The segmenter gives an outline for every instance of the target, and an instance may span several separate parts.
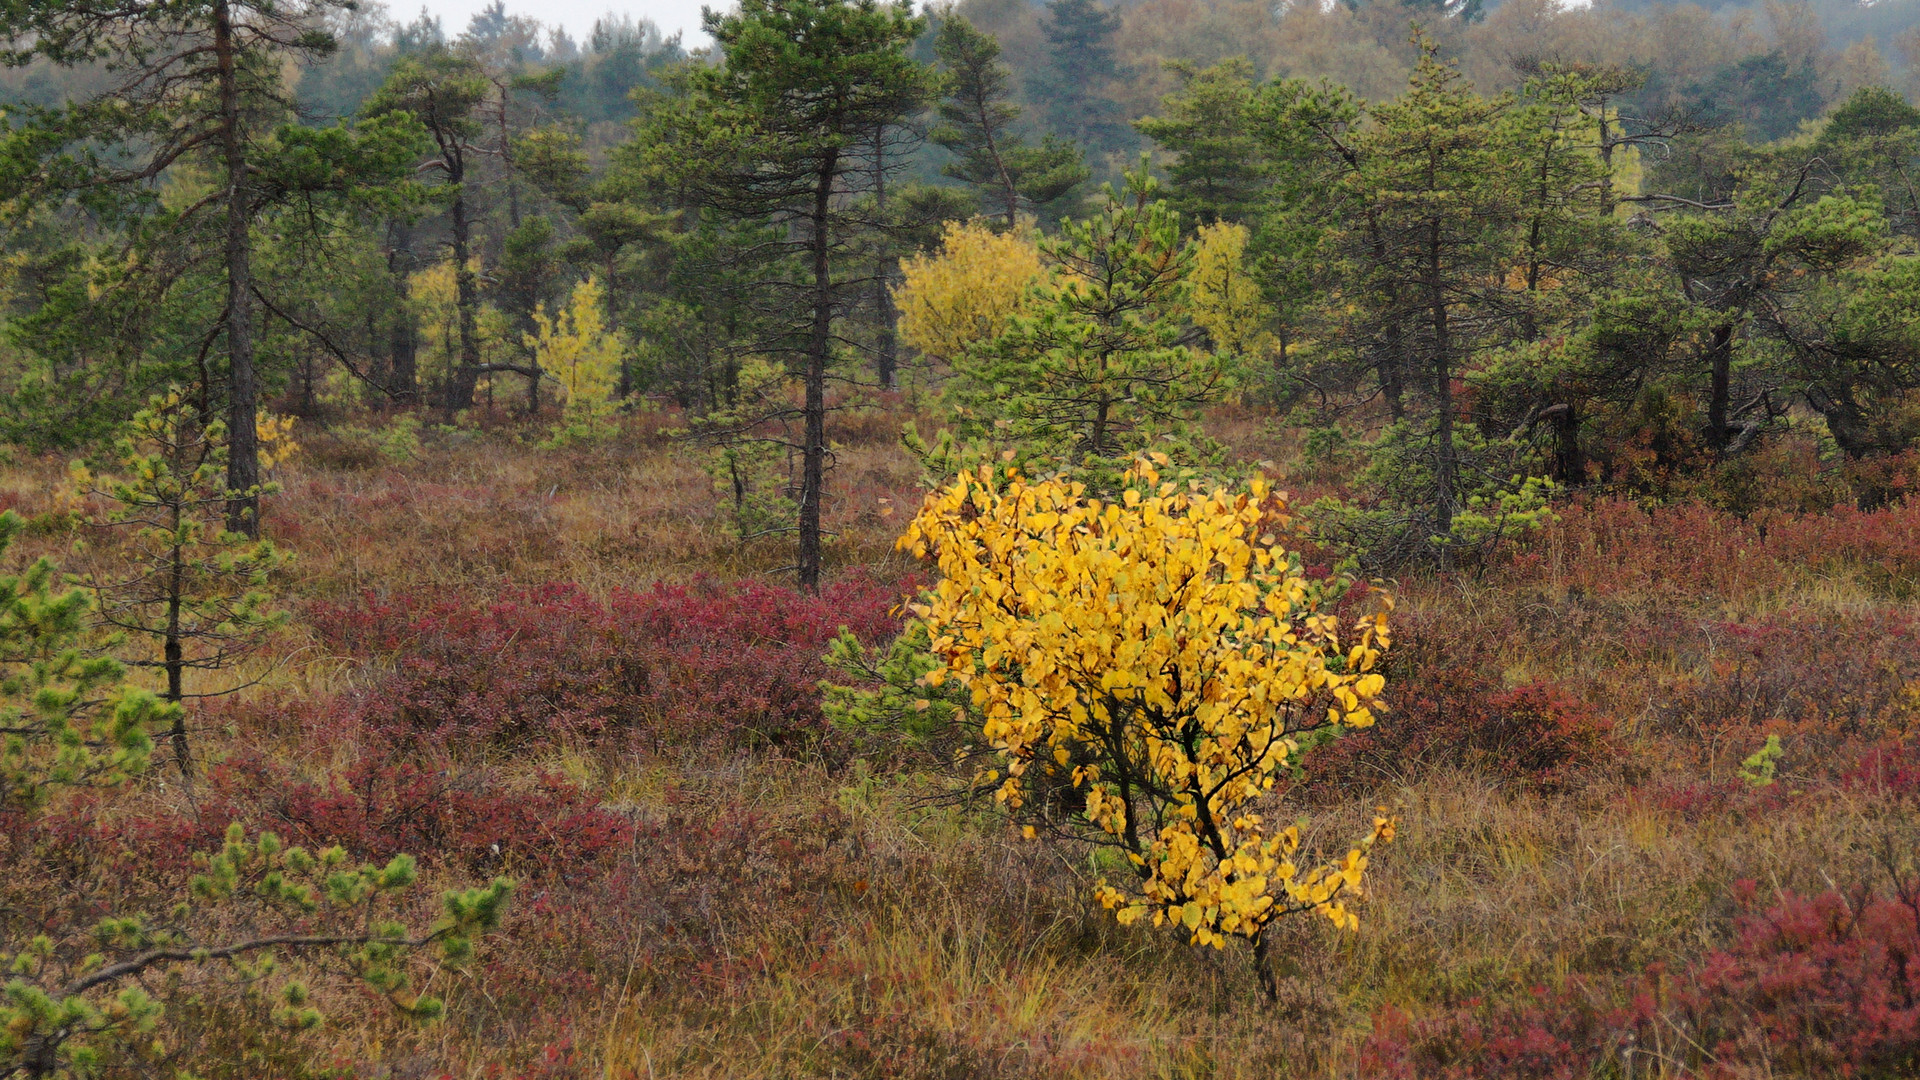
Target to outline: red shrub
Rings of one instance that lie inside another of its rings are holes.
[[[1373,727],[1349,733],[1311,752],[1304,767],[1314,786],[1337,790],[1356,784],[1408,780],[1434,768],[1456,768],[1535,788],[1555,788],[1575,781],[1579,774],[1606,761],[1618,752],[1609,721],[1581,702],[1553,686],[1537,684],[1506,690],[1468,666],[1403,670],[1388,682],[1390,708]]]
[[[686,1009],[722,997],[781,962],[767,951],[774,940],[815,944],[836,934],[842,924],[827,915],[857,876],[848,866],[845,817],[833,806],[792,806],[768,813],[725,801],[699,804],[670,794],[666,811],[635,820],[633,841],[603,872],[587,880],[566,879],[521,890],[502,927],[502,937],[515,943],[512,951],[483,953],[478,964],[487,989],[486,998],[466,1001],[489,1038],[514,1049],[538,1042],[557,1023],[580,1014],[584,1002],[601,1002],[609,992],[673,1001]]]
[[[1740,778],[1712,781],[1663,778],[1628,792],[1622,802],[1651,806],[1695,822],[1719,819],[1731,824],[1778,814],[1805,795],[1804,791],[1782,781],[1758,788]]]
[[[530,880],[585,880],[598,872],[631,843],[632,828],[624,818],[602,809],[596,797],[556,777],[542,777],[532,790],[507,788],[493,770],[444,762],[437,768],[364,757],[331,782],[300,780],[283,765],[254,755],[214,764],[197,790],[193,813],[101,814],[93,800],[83,799],[37,819],[0,816],[0,854],[13,849],[17,858],[38,860],[56,880],[138,868],[140,877],[176,885],[192,873],[191,854],[218,848],[228,824],[240,821],[250,832],[273,831],[286,842],[316,849],[339,844],[355,859],[383,861],[397,854],[414,854],[423,864],[457,867],[475,876],[504,872]]]
[[[1872,587],[1902,598],[1920,591],[1920,499],[1866,512],[1842,505],[1817,513],[1757,513],[1748,518],[1692,501],[1648,508],[1625,498],[1595,498],[1576,501],[1557,511],[1557,520],[1527,538],[1502,576],[1514,580],[1548,581],[1589,596],[1662,595],[1733,597],[1773,591],[1809,575],[1856,576]]]
[[[256,758],[223,763],[209,772],[202,816],[244,821],[276,832],[287,842],[315,848],[339,844],[357,859],[382,860],[407,852],[427,863],[458,866],[476,875],[503,872],[541,880],[590,876],[631,841],[631,829],[625,820],[600,808],[598,798],[554,776],[541,777],[535,790],[505,790],[492,770],[443,762],[438,769],[403,761],[380,761],[368,755],[330,783],[316,783],[289,777],[282,766]]]
[[[313,621],[330,647],[361,657],[397,656],[395,672],[358,697],[358,722],[427,745],[468,748],[483,743],[517,745],[618,730],[656,746],[708,742],[793,744],[824,733],[818,690],[827,642],[844,626],[871,643],[895,633],[898,588],[852,579],[813,594],[756,583],[724,585],[710,581],[615,595],[603,605],[571,585],[519,591],[487,605],[406,596],[314,610]]]
[[[1920,798],[1920,748],[1908,743],[1890,741],[1870,749],[1840,776],[1842,786],[1892,801],[1896,800],[1909,803]]]
[[[1429,1080],[1584,1078],[1619,1053],[1659,1055],[1638,1068],[1676,1075],[1721,1078],[1764,1076],[1909,1078],[1920,1073],[1920,887],[1911,883],[1891,895],[1785,895],[1770,909],[1741,917],[1733,941],[1675,979],[1659,964],[1648,968],[1644,987],[1625,1010],[1596,1007],[1576,986],[1560,994],[1538,991],[1530,1004],[1468,1007],[1415,1020],[1391,1009],[1375,1017],[1375,1031],[1362,1052],[1362,1075]],[[1751,881],[1736,885],[1737,900],[1750,907],[1757,891]]]
[[[1741,758],[1759,744],[1765,732],[1780,734],[1789,746],[1791,767],[1801,778],[1832,777],[1865,750],[1905,727],[1912,705],[1910,687],[1920,681],[1920,620],[1905,612],[1876,609],[1843,614],[1787,609],[1761,619],[1738,623],[1700,623],[1691,634],[1676,637],[1674,660],[1689,673],[1674,684],[1652,711],[1662,731],[1700,749],[1725,743]],[[1794,752],[1819,746],[1819,754]]]
[[[1394,1008],[1375,1014],[1373,1033],[1361,1050],[1361,1075],[1384,1080],[1583,1080],[1615,1048],[1617,1023],[1574,990],[1555,993],[1537,987],[1530,1002],[1489,1006],[1477,1002],[1433,1017],[1415,1020]]]
[[[1811,898],[1788,894],[1770,910],[1742,918],[1734,944],[1707,957],[1663,1012],[1665,1021],[1681,1025],[1704,1059],[1695,1065],[1703,1075],[1727,1077],[1757,1075],[1906,1077],[1920,1072],[1920,934],[1915,933],[1920,897],[1911,887],[1894,896],[1843,896],[1835,891]],[[1754,884],[1740,883],[1741,898],[1752,901]]]

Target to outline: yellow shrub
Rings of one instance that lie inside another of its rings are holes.
[[[564,422],[555,439],[600,439],[612,433],[610,420],[615,409],[614,394],[618,384],[623,343],[618,333],[607,328],[604,307],[604,292],[597,280],[591,277],[575,286],[567,306],[555,317],[541,307],[533,314],[537,333],[525,335],[525,343],[534,354],[540,368],[557,378],[564,392]]]
[[[971,346],[997,338],[1022,307],[1030,288],[1043,275],[1040,253],[1030,234],[1022,231],[996,233],[981,220],[947,223],[942,252],[936,256],[915,256],[902,261],[903,282],[894,292],[902,339],[929,357],[950,361]]]
[[[968,687],[987,740],[1006,762],[997,798],[1034,828],[1077,831],[1126,853],[1132,880],[1099,882],[1097,898],[1125,924],[1144,918],[1185,927],[1194,942],[1220,946],[1229,935],[1253,939],[1276,917],[1311,909],[1350,929],[1358,923],[1343,901],[1360,893],[1369,847],[1392,836],[1391,820],[1377,818],[1371,834],[1334,863],[1305,870],[1294,861],[1301,841],[1296,826],[1270,832],[1256,808],[1299,751],[1298,736],[1318,728],[1368,726],[1385,679],[1374,669],[1389,640],[1385,614],[1359,618],[1344,646],[1337,618],[1316,612],[1316,591],[1269,534],[1282,507],[1257,478],[1245,493],[1163,483],[1154,466],[1143,461],[1128,472],[1120,499],[1090,499],[1080,483],[993,481],[989,472],[966,476],[930,496],[900,543],[919,556],[936,555],[942,579],[915,612],[927,625],[938,666],[924,680],[934,686],[953,678]]]
[[[1189,278],[1190,288],[1189,305],[1192,321],[1207,332],[1219,349],[1237,357],[1250,357],[1262,354],[1270,347],[1274,337],[1267,328],[1272,313],[1261,297],[1261,291],[1244,264],[1249,234],[1244,224],[1218,222],[1200,227],[1195,242],[1194,264]]]

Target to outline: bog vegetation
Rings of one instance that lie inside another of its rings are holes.
[[[57,0],[0,9],[0,1077],[1240,1077],[1575,1078],[1900,1077],[1920,1070],[1920,107],[1920,0],[1671,4],[1381,0],[1336,4],[753,0],[707,14],[702,48],[615,14],[578,39],[495,3],[462,31],[331,0],[143,4]]]

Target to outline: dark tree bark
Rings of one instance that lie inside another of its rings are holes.
[[[1711,374],[1711,383],[1708,407],[1708,436],[1710,446],[1717,455],[1726,448],[1728,441],[1728,418],[1733,325],[1727,323],[1714,327],[1708,352]]]
[[[891,298],[890,254],[883,239],[874,266],[873,296],[876,324],[876,375],[881,388],[892,389],[896,381],[898,349],[897,344],[896,315]],[[874,169],[873,180],[876,216],[884,222],[886,210],[886,182],[885,127],[875,128],[873,139]]]
[[[471,228],[464,192],[460,188],[464,178],[464,162],[457,154],[448,168],[448,181],[456,190],[450,207],[452,251],[455,267],[457,317],[459,341],[459,362],[447,388],[445,408],[448,415],[473,406],[475,390],[481,371],[476,314],[478,305],[477,282],[470,264]]]
[[[826,450],[825,421],[825,381],[832,340],[833,289],[831,275],[831,202],[838,165],[837,157],[828,152],[816,177],[810,237],[813,282],[812,317],[804,378],[804,437],[799,515],[798,584],[810,590],[819,588],[822,562],[821,505],[823,494]]]
[[[390,227],[391,244],[388,255],[388,269],[398,304],[391,326],[389,343],[390,355],[387,388],[392,399],[400,405],[412,405],[418,401],[418,381],[417,364],[418,346],[417,333],[412,313],[406,309],[410,297],[411,231],[405,223],[395,222]]]
[[[229,491],[228,528],[249,537],[258,537],[260,472],[256,423],[258,384],[255,366],[250,230],[251,212],[238,70],[239,48],[235,40],[232,13],[227,0],[215,0],[213,15],[221,150],[227,177],[225,257],[227,276],[226,334],[229,358],[228,387]]]

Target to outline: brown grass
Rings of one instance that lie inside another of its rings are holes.
[[[1546,795],[1463,773],[1435,772],[1316,811],[1315,832],[1344,837],[1380,802],[1400,815],[1400,841],[1380,853],[1355,936],[1304,921],[1279,931],[1280,1000],[1263,1005],[1243,954],[1193,949],[1149,928],[1121,930],[1087,902],[1087,853],[1019,841],[986,809],[942,802],[930,777],[762,753],[658,758],[573,750],[500,763],[521,774],[561,773],[636,820],[758,824],[753,868],[660,870],[667,892],[603,897],[585,940],[541,940],[539,896],[525,896],[475,972],[445,980],[455,1013],[440,1026],[410,1030],[367,1012],[348,1013],[303,1059],[361,1076],[823,1077],[1342,1077],[1358,1075],[1359,1048],[1381,1006],[1420,1012],[1589,976],[1630,976],[1657,961],[1683,967],[1729,934],[1735,880],[1806,892],[1876,879],[1865,851],[1906,824],[1868,796],[1825,783],[1813,740],[1902,737],[1920,705],[1913,657],[1894,653],[1867,732],[1828,715],[1701,716],[1733,677],[1713,643],[1726,627],[1794,613],[1838,627],[1906,613],[1881,572],[1842,565],[1767,570],[1721,559],[1703,581],[1661,578],[1658,553],[1614,559],[1593,516],[1572,515],[1526,543],[1521,559],[1478,578],[1401,580],[1401,619],[1462,640],[1479,637],[1508,684],[1552,680],[1603,710],[1628,737],[1629,758],[1572,790]],[[579,582],[595,593],[706,574],[775,576],[790,557],[782,541],[732,542],[698,448],[658,436],[659,418],[640,417],[609,447],[540,452],[511,431],[429,437],[414,461],[354,459],[315,434],[269,511],[272,530],[297,558],[282,590],[295,603],[405,590],[487,592],[531,582]],[[846,421],[828,512],[833,565],[906,572],[890,541],[916,501],[917,468],[891,438],[906,413],[873,408]],[[237,710],[202,739],[210,757],[262,750],[324,777],[341,762],[271,710]],[[1764,807],[1692,805],[1662,792],[1726,783],[1768,730],[1793,732],[1782,796]],[[259,699],[314,700],[364,684],[370,673],[319,655],[297,625],[284,638]],[[501,971],[570,963],[568,949],[594,958],[592,977],[538,1000],[500,996]],[[1249,462],[1294,453],[1298,440],[1258,415],[1222,414],[1213,431]],[[32,460],[0,474],[0,499],[30,515],[50,512],[61,463]],[[160,778],[118,794],[118,814],[192,810],[183,791]],[[1659,523],[1680,553],[1723,528],[1698,515]],[[58,552],[72,537],[45,529],[28,538],[30,552]],[[681,946],[646,938],[664,917]],[[651,867],[660,853],[638,846],[624,858]],[[726,883],[709,895],[697,888],[702,873]]]

